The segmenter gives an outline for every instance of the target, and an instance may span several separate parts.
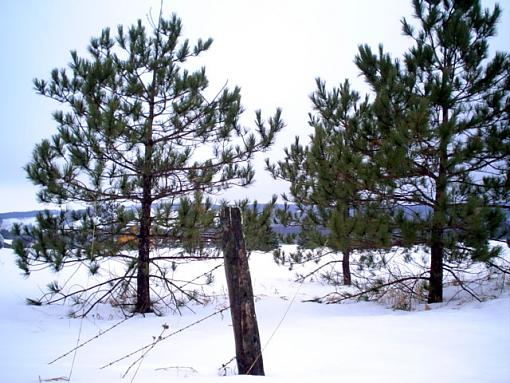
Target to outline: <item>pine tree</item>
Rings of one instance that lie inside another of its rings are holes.
[[[510,186],[510,129],[509,122],[510,100],[510,59],[508,53],[498,52],[489,58],[489,39],[496,34],[496,27],[501,11],[497,5],[492,10],[482,10],[478,0],[413,0],[415,24],[402,19],[403,33],[415,42],[401,60],[394,59],[380,47],[377,55],[366,45],[360,46],[355,61],[374,94],[372,106],[377,128],[372,131],[369,141],[375,151],[371,157],[380,167],[378,178],[386,181],[387,198],[404,208],[414,205],[427,208],[427,214],[415,214],[413,220],[405,222],[405,231],[419,243],[428,244],[431,252],[429,302],[441,302],[443,298],[443,270],[455,273],[446,263],[469,258],[478,261],[486,261],[498,254],[498,248],[491,248],[487,240],[494,238],[503,221],[502,207],[508,207]]]
[[[290,198],[284,196],[287,200],[297,204],[300,212],[290,219],[301,225],[300,244],[305,248],[327,247],[342,254],[342,264],[343,284],[351,285],[350,256],[354,249],[371,249],[389,246],[391,239],[389,224],[389,209],[383,209],[384,204],[374,198],[368,191],[376,185],[370,178],[374,171],[374,164],[367,160],[365,132],[363,125],[372,123],[368,98],[361,102],[359,94],[351,89],[348,81],[328,92],[324,81],[317,79],[317,89],[311,96],[314,112],[310,114],[309,124],[313,129],[314,133],[310,135],[311,141],[306,147],[300,144],[298,137],[292,146],[285,150],[286,158],[275,165],[267,164],[273,176],[290,182]]]
[[[380,47],[377,55],[366,45],[360,46],[355,61],[372,92],[369,98],[362,101],[346,82],[328,92],[321,80],[317,80],[317,89],[311,98],[315,113],[310,115],[310,124],[314,130],[309,145],[303,146],[298,140],[285,151],[285,159],[274,166],[268,163],[268,168],[275,177],[290,181],[290,200],[297,203],[301,213],[289,218],[300,221],[304,229],[300,239],[312,246],[330,246],[344,253],[344,265],[348,263],[349,249],[362,248],[423,244],[431,248],[429,303],[442,301],[443,268],[454,275],[455,269],[444,263],[466,260],[487,261],[498,254],[499,249],[489,246],[488,240],[500,236],[504,217],[501,208],[508,208],[509,194],[510,135],[509,120],[510,59],[507,53],[497,53],[490,59],[488,41],[496,32],[496,26],[501,11],[497,5],[492,11],[482,10],[478,1],[413,0],[417,27],[402,19],[403,32],[415,41],[402,60],[395,60]]]
[[[114,257],[127,260],[127,270],[122,280],[130,282],[136,278],[136,293],[135,312],[148,312],[152,310],[150,295],[151,266],[159,259],[151,255],[151,248],[157,245],[177,243],[189,249],[200,247],[199,235],[210,227],[214,219],[210,201],[203,198],[204,193],[213,193],[234,185],[246,186],[252,182],[254,175],[251,163],[254,153],[265,150],[272,145],[275,135],[283,126],[279,110],[266,124],[260,112],[256,112],[256,133],[252,133],[238,122],[242,112],[240,88],[223,89],[212,98],[206,96],[208,82],[204,67],[190,72],[185,66],[187,61],[199,55],[211,46],[212,40],[198,40],[194,46],[181,37],[182,26],[180,18],[174,15],[169,19],[160,18],[148,31],[140,20],[127,31],[120,25],[114,39],[109,29],[104,29],[99,37],[91,39],[88,58],[81,57],[73,50],[69,69],[54,69],[49,80],[34,79],[36,92],[60,103],[64,109],[53,114],[59,130],[51,139],[45,139],[34,148],[32,161],[26,166],[27,175],[39,188],[38,197],[41,202],[59,204],[71,203],[84,205],[86,209],[54,215],[48,212],[39,215],[38,224],[26,232],[33,238],[34,246],[25,246],[21,241],[16,244],[19,266],[28,273],[33,263],[50,263],[57,271],[70,262],[86,262],[92,271],[97,271],[102,261]],[[132,248],[137,249],[136,257],[126,251]],[[131,236],[133,241],[118,240]],[[163,272],[158,278],[166,278]]]
[[[251,202],[247,199],[237,201],[235,205],[240,208],[242,218],[246,249],[249,251],[270,251],[276,249],[279,245],[278,237],[271,225],[273,222],[273,215],[275,208],[277,197],[273,195],[273,198],[266,204],[260,206],[257,200]]]

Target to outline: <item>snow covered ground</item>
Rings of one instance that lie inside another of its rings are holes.
[[[25,305],[25,297],[40,297],[48,281],[65,278],[46,271],[33,273],[29,278],[23,277],[15,265],[15,259],[11,249],[0,249],[0,382],[11,383],[20,382],[61,381],[105,383],[120,382],[156,383],[161,382],[348,382],[364,383],[381,382],[403,383],[416,382],[452,383],[510,382],[510,298],[508,282],[497,298],[480,303],[467,299],[454,299],[447,304],[419,306],[413,311],[397,311],[373,302],[351,302],[331,305],[305,302],[333,291],[334,287],[316,282],[295,283],[295,270],[274,264],[272,254],[252,253],[250,264],[256,299],[256,307],[264,352],[265,377],[234,376],[235,363],[221,367],[235,355],[230,315],[228,310],[156,344],[139,363],[133,365],[124,379],[123,375],[141,353],[102,369],[106,365],[127,354],[153,342],[154,337],[165,336],[215,312],[227,305],[223,269],[219,268],[208,291],[215,295],[206,306],[191,305],[190,309],[183,308],[181,315],[134,317],[53,364],[48,363],[73,348],[120,322],[123,317],[116,309],[106,305],[99,306],[85,319],[71,318],[71,305],[31,306]],[[194,263],[182,272],[199,273],[220,261],[210,261],[208,265]],[[84,270],[79,270],[73,283],[85,285],[90,282]]]

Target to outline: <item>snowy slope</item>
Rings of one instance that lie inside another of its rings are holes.
[[[33,273],[28,279],[21,276],[15,265],[12,250],[3,248],[0,252],[0,333],[2,346],[0,350],[0,382],[62,381],[70,376],[71,382],[136,382],[140,383],[177,382],[390,382],[395,383],[424,382],[431,383],[508,382],[510,375],[510,295],[504,290],[498,298],[481,303],[458,301],[440,305],[431,305],[430,310],[395,311],[375,303],[346,303],[331,305],[302,302],[332,292],[332,287],[317,282],[295,283],[295,271],[275,264],[271,254],[253,253],[250,260],[261,338],[266,347],[263,353],[266,377],[233,376],[234,363],[220,368],[235,355],[230,316],[228,310],[159,343],[143,358],[142,363],[134,365],[123,380],[122,376],[139,354],[103,369],[101,367],[153,341],[153,337],[170,334],[226,306],[224,274],[220,267],[216,272],[215,281],[208,292],[216,294],[205,307],[194,305],[177,315],[134,317],[50,366],[49,362],[70,350],[77,344],[95,336],[121,321],[123,317],[118,311],[106,305],[98,307],[84,320],[68,317],[73,307],[64,305],[35,307],[24,305],[25,297],[38,297],[46,284],[55,279],[66,280],[48,271]],[[209,265],[193,264],[193,272],[198,273],[219,262],[211,260]],[[77,272],[78,283],[85,285],[90,282],[86,273],[82,270]]]

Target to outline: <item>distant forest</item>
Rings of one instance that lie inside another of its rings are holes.
[[[24,219],[35,218],[37,214],[41,210],[31,210],[33,211],[14,212],[0,213],[0,225],[2,220],[13,219]],[[300,228],[295,226],[287,227],[281,224],[276,223],[271,225],[274,232],[280,235],[299,234]],[[506,235],[507,239],[510,239],[510,210],[505,210],[506,214],[506,224],[500,229],[507,234]],[[427,207],[421,206],[415,206],[410,208],[411,210],[416,212],[421,215],[425,215],[427,211]],[[0,232],[5,239],[11,239],[12,235],[9,230],[1,228]],[[297,210],[296,205],[290,204],[288,207],[294,214]],[[262,211],[266,204],[259,204],[258,207]],[[276,204],[276,209],[280,209],[284,206]],[[57,214],[57,210],[51,211]]]

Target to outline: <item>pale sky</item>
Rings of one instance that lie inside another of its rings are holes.
[[[198,38],[213,37],[214,43],[199,61],[205,66],[213,93],[227,82],[229,87],[240,86],[245,112],[242,122],[247,126],[253,126],[254,110],[261,109],[265,117],[281,106],[286,126],[277,138],[276,144],[271,152],[256,157],[256,183],[248,189],[228,191],[222,197],[231,200],[247,197],[264,203],[274,194],[286,192],[287,184],[273,181],[263,169],[263,160],[267,157],[277,160],[283,158],[283,149],[293,141],[295,135],[303,136],[304,143],[311,132],[307,122],[311,106],[308,97],[315,89],[315,77],[322,77],[330,87],[337,85],[347,77],[362,94],[367,90],[353,62],[359,44],[368,44],[375,49],[380,43],[395,56],[399,56],[413,43],[401,34],[400,18],[411,19],[411,0],[257,0],[163,0],[163,14],[169,16],[173,11],[182,19],[184,27],[183,36],[192,42]],[[104,27],[128,26],[140,19],[145,22],[150,11],[157,18],[161,0],[1,0],[0,5],[0,82],[2,93],[0,105],[0,212],[21,211],[46,208],[35,200],[36,189],[27,179],[22,167],[29,162],[35,144],[55,133],[57,128],[50,113],[60,108],[58,104],[34,93],[32,78],[49,78],[51,69],[66,67],[70,60],[69,51],[74,49],[83,55],[91,37],[98,36]],[[491,41],[491,46],[497,50],[510,52],[510,0],[501,0],[503,13],[496,38]],[[494,0],[485,0],[482,5],[493,8]]]

